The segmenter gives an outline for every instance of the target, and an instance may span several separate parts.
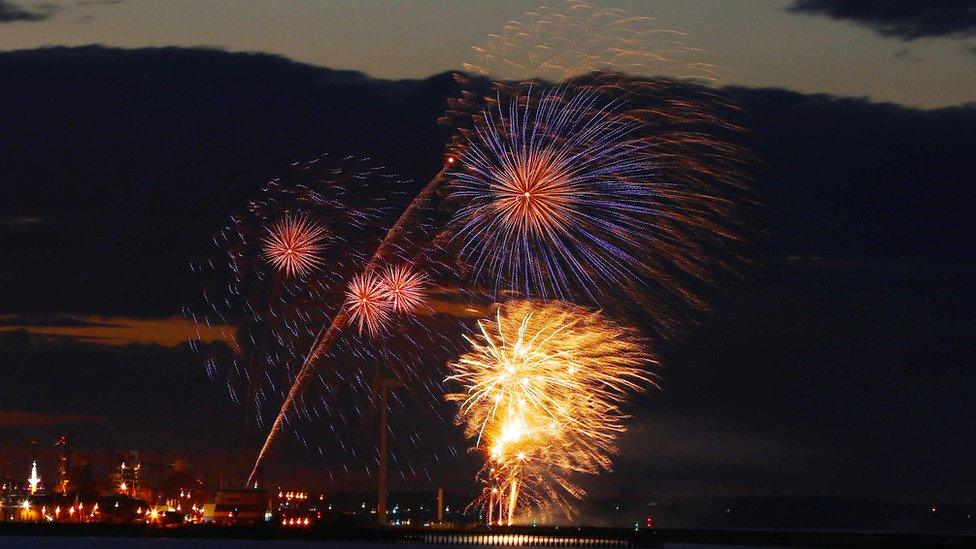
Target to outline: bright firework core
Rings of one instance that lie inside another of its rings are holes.
[[[544,232],[553,228],[565,231],[565,224],[572,215],[572,186],[569,180],[571,176],[566,167],[547,151],[534,155],[525,155],[510,167],[511,172],[500,177],[497,185],[492,185],[491,192],[495,197],[495,208],[499,214],[505,218],[505,224],[522,234],[530,234],[535,238],[545,237]]]
[[[625,430],[623,423],[628,416],[620,410],[628,396],[654,384],[646,367],[654,362],[636,332],[607,320],[601,314],[571,304],[518,301],[499,306],[495,320],[479,321],[480,335],[468,339],[473,349],[450,366],[453,375],[447,380],[460,383],[466,392],[448,395],[447,399],[460,402],[457,418],[487,460],[480,476],[486,487],[478,503],[483,506],[490,521],[512,523],[519,508],[537,507],[545,513],[558,506],[568,515],[573,513],[572,502],[585,494],[569,477],[574,473],[596,473],[610,469],[617,437]]]

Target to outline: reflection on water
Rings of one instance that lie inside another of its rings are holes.
[[[391,544],[353,542],[267,540],[225,540],[203,539],[129,538],[12,537],[0,539],[0,547],[17,549],[58,547],[70,549],[95,548],[120,549],[124,548],[173,549],[184,549],[197,548],[204,544],[208,549],[297,549],[302,547],[359,549],[372,548],[389,548]],[[534,536],[531,540],[525,535],[488,535],[479,543],[460,545],[467,547],[495,547],[499,546],[518,547],[544,546],[557,540],[543,536]],[[660,545],[661,549],[760,549],[806,549],[793,546],[789,548],[772,546],[696,544],[667,543]],[[578,539],[580,547],[599,547],[614,546],[603,543],[597,538]],[[431,547],[429,543],[402,543],[394,545],[398,548],[412,548]]]

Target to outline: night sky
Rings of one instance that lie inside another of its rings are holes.
[[[240,411],[185,344],[194,326],[180,316],[181,307],[199,294],[188,263],[207,254],[211,236],[260,186],[291,163],[321,154],[366,156],[422,186],[440,168],[446,135],[436,121],[459,88],[446,71],[459,69],[472,45],[536,4],[520,2],[121,1],[0,2],[0,440],[7,474],[26,475],[28,441],[38,440],[48,472],[53,466],[57,436],[65,433],[79,450],[109,454],[127,449],[178,453],[231,477],[239,471]],[[697,497],[795,494],[895,501],[973,502],[976,449],[974,342],[976,293],[972,175],[976,124],[976,2],[859,1],[718,1],[608,2],[682,31],[707,61],[721,67],[712,85],[739,105],[748,145],[759,160],[755,173],[760,201],[747,272],[715,291],[713,312],[665,347],[660,389],[638,404],[613,473],[590,490],[600,497]],[[462,491],[473,466],[454,427],[445,424],[430,444],[449,465],[409,454],[422,451],[400,440],[394,450],[411,462],[394,475],[393,486],[426,489],[441,482]],[[323,489],[353,489],[368,474],[345,456],[318,456],[290,438],[269,474],[281,479],[300,471]],[[362,433],[371,432],[375,417],[362,417]]]

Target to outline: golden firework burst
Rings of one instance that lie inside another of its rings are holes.
[[[635,330],[610,322],[599,312],[560,302],[513,301],[498,307],[494,320],[480,320],[478,335],[468,338],[472,349],[449,366],[452,375],[447,380],[461,385],[465,391],[447,395],[448,400],[459,402],[457,421],[487,461],[480,475],[486,488],[479,502],[493,519],[511,524],[519,507],[561,508],[567,515],[573,514],[572,501],[582,498],[585,492],[570,479],[574,473],[594,474],[610,470],[618,436],[625,430],[624,422],[629,416],[622,410],[628,397],[653,385],[653,377],[646,367],[656,362]]]

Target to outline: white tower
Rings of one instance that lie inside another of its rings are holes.
[[[37,492],[41,479],[38,474],[36,459],[32,464],[30,477],[28,478],[28,482],[30,485],[30,494],[33,495]]]

